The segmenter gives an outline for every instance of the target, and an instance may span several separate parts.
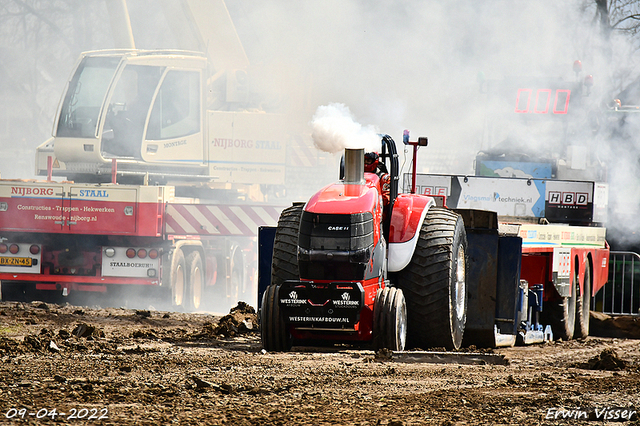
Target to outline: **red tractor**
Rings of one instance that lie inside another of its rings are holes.
[[[305,204],[297,203],[282,212],[275,233],[270,284],[263,293],[261,308],[262,344],[267,351],[288,351],[293,345],[335,342],[371,343],[375,349],[403,350],[405,346],[426,348],[435,347],[457,349],[461,346],[467,314],[467,238],[462,216],[442,206],[439,198],[413,194],[398,194],[399,168],[395,141],[385,134],[381,139],[380,159],[390,171],[389,205],[384,204],[380,179],[377,174],[364,172],[364,149],[345,149],[341,180],[320,190]],[[418,142],[404,142],[416,146],[428,144],[426,138],[420,138]]]

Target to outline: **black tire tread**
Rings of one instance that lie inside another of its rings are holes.
[[[279,285],[288,280],[294,280],[299,279],[299,270],[297,258],[298,237],[303,205],[294,205],[282,211],[278,223],[275,236],[272,265],[272,284]]]
[[[384,337],[383,342],[384,347],[391,350],[397,350],[395,340],[395,318],[393,314],[394,310],[397,293],[397,289],[393,287],[387,287],[388,291],[388,296],[384,299],[383,316],[385,318],[383,332]]]
[[[411,347],[430,348],[443,346],[447,349],[458,349],[461,342],[454,342],[452,326],[450,322],[450,288],[451,268],[455,267],[453,255],[456,228],[463,220],[458,214],[444,208],[431,207],[425,217],[414,254],[408,266],[399,273],[398,286],[403,290],[407,306],[407,344]],[[462,224],[462,234],[466,242],[466,234]]]
[[[384,347],[384,338],[383,333],[382,322],[384,318],[384,300],[387,296],[389,292],[384,289],[379,289],[378,288],[374,305],[373,320],[373,346],[375,350],[380,349]]]
[[[373,341],[373,347],[375,351],[384,348],[396,351],[405,349],[397,338],[398,334],[398,325],[399,319],[397,316],[397,310],[405,306],[405,301],[402,290],[394,287],[386,287],[377,291],[376,300],[374,306]]]
[[[286,328],[286,325],[282,317],[278,303],[279,287],[273,284],[268,286],[263,295],[261,311],[261,337],[263,348],[270,352],[284,352],[290,350],[292,345],[292,340]]]

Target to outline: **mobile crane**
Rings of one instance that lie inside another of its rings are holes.
[[[3,297],[30,297],[34,290],[62,295],[136,286],[161,289],[173,308],[191,310],[228,307],[241,298],[252,302],[256,296],[255,237],[257,226],[275,223],[282,207],[272,196],[285,181],[290,136],[284,132],[283,115],[260,110],[246,80],[248,61],[223,1],[159,1],[168,15],[183,16],[195,30],[194,50],[136,50],[125,0],[107,2],[117,49],[85,52],[80,57],[65,88],[53,126],[53,137],[38,147],[36,155],[36,173],[46,177],[46,181],[0,181],[0,275]],[[187,38],[185,28],[175,32]]]

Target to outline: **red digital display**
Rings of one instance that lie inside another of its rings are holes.
[[[549,89],[536,89],[534,94],[534,89],[528,88],[519,88],[517,91],[515,113],[554,114],[567,114],[569,105],[571,90],[565,89],[559,89],[555,90]],[[552,99],[554,104],[550,110]]]

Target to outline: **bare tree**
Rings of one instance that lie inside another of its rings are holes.
[[[3,177],[21,177],[33,175],[32,164],[36,146],[44,141],[50,135],[54,114],[64,83],[80,52],[101,45],[108,47],[110,35],[108,25],[103,28],[95,23],[104,12],[102,2],[94,0],[0,0],[0,51],[0,140],[0,159],[0,172]]]

